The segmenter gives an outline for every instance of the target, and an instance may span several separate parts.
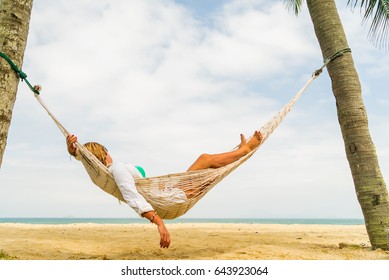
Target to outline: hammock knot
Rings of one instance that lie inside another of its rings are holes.
[[[316,78],[322,73],[323,69],[324,68],[320,68],[320,69],[315,70],[312,75],[312,77]]]
[[[23,81],[27,78],[27,74],[20,70],[15,72],[19,73],[18,74],[21,80]]]

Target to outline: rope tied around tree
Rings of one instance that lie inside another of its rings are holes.
[[[324,62],[323,66],[315,71],[314,72],[312,75],[312,76],[316,77],[320,75],[322,72],[323,68],[325,68],[329,63],[333,61],[337,58],[343,56],[345,53],[350,52],[351,52],[351,48],[344,48],[335,53],[329,57],[325,59],[324,58]]]
[[[22,81],[26,81],[25,82],[28,86],[34,93],[39,95],[40,94],[39,90],[33,87],[30,83],[27,78],[27,74],[25,73],[21,70],[18,67],[7,55],[0,51],[0,56],[4,58],[10,65],[13,70],[15,71]]]

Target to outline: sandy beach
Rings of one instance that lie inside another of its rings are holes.
[[[256,224],[183,224],[168,224],[172,240],[170,249],[160,249],[158,232],[154,225],[144,224],[129,224],[123,225],[91,224],[49,225],[8,224],[0,224],[0,254],[9,258],[23,260],[134,260],[144,259],[149,260],[163,260],[167,259],[186,260],[223,259],[238,260],[365,260],[389,260],[389,252],[378,250],[371,250],[369,241],[364,225],[351,226],[347,225],[278,225]]]

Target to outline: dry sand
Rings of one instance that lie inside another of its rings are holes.
[[[340,260],[389,260],[389,252],[379,250],[371,251],[369,240],[364,226],[360,225],[353,226],[335,225],[275,225],[253,224],[167,224],[173,241],[169,249],[159,249],[159,234],[154,225],[144,224],[111,225],[103,224],[39,225],[15,224],[0,224],[0,253],[22,260],[73,260],[83,259],[136,260],[140,259],[153,260],[175,259],[180,260],[226,259],[235,260]]]

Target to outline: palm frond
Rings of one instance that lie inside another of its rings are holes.
[[[352,6],[352,10],[360,4],[360,9],[364,11],[363,24],[365,25],[371,20],[368,37],[372,40],[374,44],[380,48],[389,49],[389,0],[360,0],[362,1],[354,0],[348,0],[348,5]]]
[[[284,2],[288,10],[290,10],[294,11],[295,14],[298,15],[301,9],[303,2],[303,0],[284,0]]]

